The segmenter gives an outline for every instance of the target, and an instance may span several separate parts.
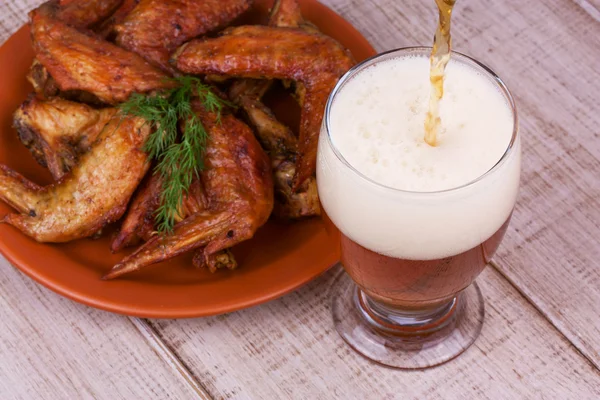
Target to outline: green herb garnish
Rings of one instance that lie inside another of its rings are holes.
[[[158,233],[171,233],[182,208],[183,196],[189,191],[193,178],[198,176],[203,167],[203,158],[208,134],[204,126],[192,109],[192,100],[197,98],[207,111],[216,113],[219,119],[223,107],[230,104],[212,92],[210,87],[197,78],[188,76],[173,78],[177,86],[172,89],[164,90],[152,95],[133,94],[128,101],[119,106],[121,113],[143,118],[153,127],[154,131],[147,140],[144,149],[152,160],[158,161],[153,173],[161,174],[163,181],[160,204],[155,216]],[[185,120],[185,128],[179,136],[178,123]]]

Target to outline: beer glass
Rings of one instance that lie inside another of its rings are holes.
[[[487,172],[460,186],[436,192],[403,191],[389,187],[366,176],[349,163],[335,143],[331,121],[332,109],[348,82],[367,68],[383,61],[408,55],[429,56],[431,48],[400,48],[374,57],[356,66],[342,78],[328,99],[319,142],[317,169],[318,188],[328,232],[333,235],[345,272],[339,275],[332,288],[332,310],[335,327],[344,340],[353,348],[368,359],[387,366],[404,369],[421,369],[441,364],[459,355],[474,342],[481,330],[484,316],[484,304],[480,290],[474,282],[496,251],[507,229],[518,192],[521,154],[517,114],[512,96],[505,85],[493,71],[470,57],[454,52],[451,59],[472,67],[491,81],[505,99],[512,123],[512,137],[502,156]],[[380,242],[391,237],[401,250],[382,251]],[[418,250],[429,246],[449,250],[424,257]]]

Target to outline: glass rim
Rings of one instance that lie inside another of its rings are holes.
[[[360,178],[386,190],[414,195],[427,195],[449,193],[461,190],[471,186],[481,181],[498,169],[512,153],[519,135],[519,117],[514,99],[509,89],[499,76],[489,67],[475,59],[465,54],[455,51],[450,52],[453,55],[457,55],[473,63],[489,75],[501,90],[508,102],[513,116],[513,130],[510,142],[502,156],[490,169],[476,178],[462,185],[447,189],[434,191],[414,191],[395,188],[376,181],[362,173],[346,160],[337,147],[335,146],[331,137],[331,126],[330,119],[332,106],[336,96],[347,82],[370,64],[374,65],[373,62],[395,53],[400,53],[412,51],[431,51],[432,47],[422,46],[411,46],[398,48],[383,52],[369,58],[359,63],[346,72],[339,80],[329,96],[326,104],[324,121],[328,142],[332,150],[338,159]]]

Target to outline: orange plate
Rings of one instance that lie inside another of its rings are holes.
[[[0,224],[0,250],[15,266],[41,284],[66,297],[93,307],[128,315],[157,318],[181,318],[207,316],[238,310],[271,300],[290,292],[320,275],[337,261],[322,223],[317,219],[291,224],[271,222],[257,232],[255,238],[235,248],[234,253],[241,266],[237,271],[222,271],[212,274],[205,270],[193,269],[189,254],[113,281],[101,281],[100,277],[127,253],[111,254],[109,250],[110,234],[106,233],[100,240],[85,239],[62,245],[48,245],[36,243],[10,226]],[[25,77],[33,58],[28,27],[24,26],[0,48],[0,162],[8,165],[37,183],[46,184],[51,181],[48,172],[36,164],[28,151],[19,141],[11,125],[13,112],[32,90]],[[314,0],[300,1],[305,18],[313,22],[325,33],[335,38],[351,50],[357,60],[362,60],[374,54],[374,50],[363,36],[347,22],[325,6]],[[272,0],[255,1],[250,17],[265,19]],[[0,207],[0,216],[10,212],[10,208],[2,203]]]

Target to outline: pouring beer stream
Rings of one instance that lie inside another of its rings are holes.
[[[431,91],[429,103],[429,110],[426,116],[425,125],[425,142],[431,146],[436,146],[438,141],[438,137],[441,121],[439,113],[439,105],[444,93],[444,84],[445,70],[451,56],[452,47],[451,28],[451,21],[452,13],[456,0],[435,0],[439,10],[439,21],[437,30],[434,37],[434,41],[432,51],[430,58],[430,73]]]

